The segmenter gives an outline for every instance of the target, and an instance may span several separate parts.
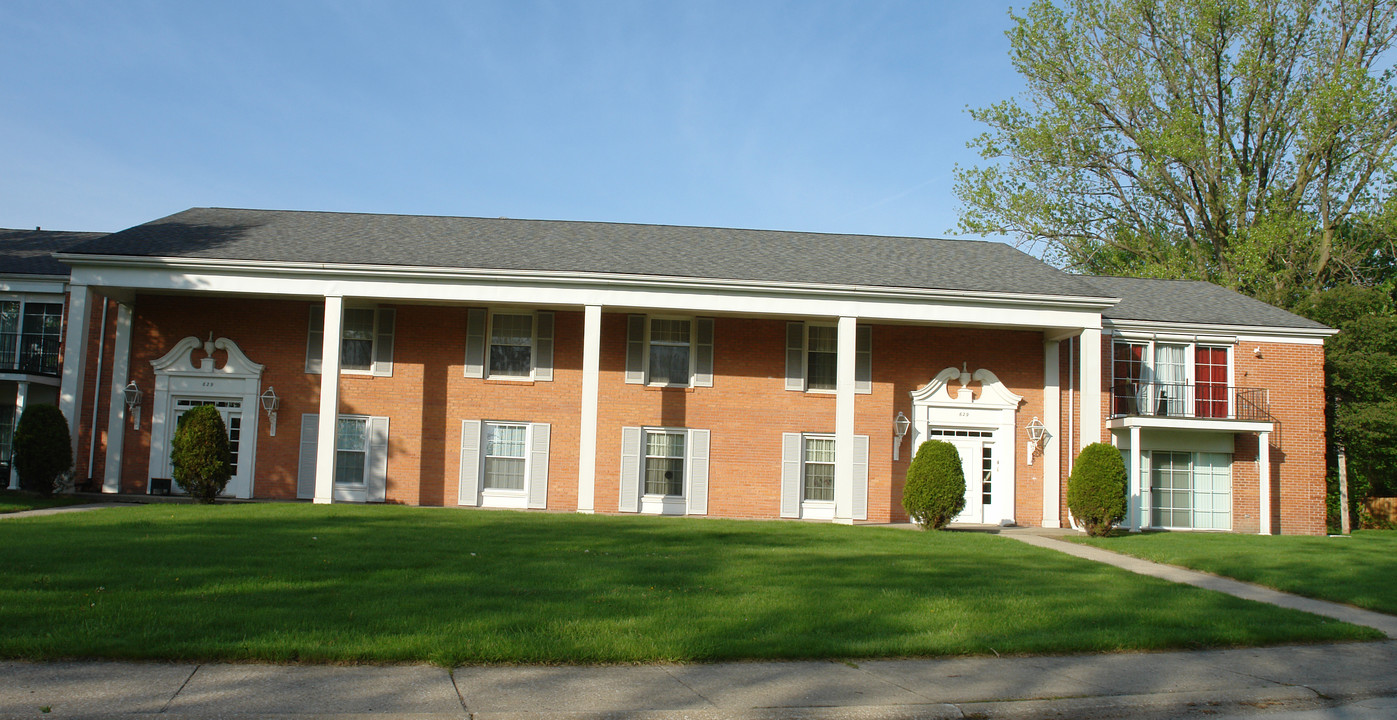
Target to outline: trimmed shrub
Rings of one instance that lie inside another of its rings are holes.
[[[1111,445],[1099,442],[1086,446],[1076,458],[1068,483],[1068,506],[1075,519],[1084,525],[1090,536],[1105,536],[1125,517],[1127,510],[1127,476],[1125,466],[1119,450]]]
[[[171,458],[173,479],[193,498],[203,503],[213,503],[226,486],[231,476],[230,455],[227,432],[219,411],[214,406],[204,405],[190,410],[182,416],[172,442]]]
[[[73,465],[72,443],[67,421],[56,405],[40,403],[26,406],[15,429],[12,444],[12,459],[14,470],[19,473],[21,488],[49,496],[59,489]]]
[[[937,439],[922,443],[909,467],[902,500],[904,508],[910,517],[924,529],[941,529],[964,509],[965,501],[966,483],[959,453],[952,444]]]

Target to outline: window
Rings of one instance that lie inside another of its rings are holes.
[[[1150,514],[1152,526],[1161,528],[1226,530],[1231,528],[1231,487],[1230,456],[1222,453],[1199,453],[1154,451],[1149,453],[1150,470]]]
[[[472,308],[467,311],[465,377],[516,380],[551,381],[553,370],[554,312],[491,311],[484,308]]]
[[[343,309],[340,359],[342,372],[392,376],[392,370],[395,309],[389,308],[347,307]],[[310,310],[306,369],[306,373],[321,373],[324,325],[324,305],[313,305]]]
[[[678,497],[684,495],[684,480],[685,438],[684,433],[675,432],[647,431],[646,435],[645,476],[645,494]]]
[[[1116,342],[1113,346],[1113,413],[1117,415],[1138,415],[1140,404],[1141,383],[1144,379],[1146,364],[1144,360],[1148,345],[1141,343]]]
[[[831,437],[805,437],[804,476],[802,501],[832,502],[834,498],[835,450],[835,440]]]
[[[337,418],[334,430],[335,463],[332,492],[335,501],[381,502],[386,499],[389,417],[342,415]],[[315,414],[302,414],[297,482],[297,498],[311,498],[315,496],[315,481],[319,432],[319,416]]]
[[[505,314],[494,314],[491,319],[490,354],[490,365],[489,372],[491,376],[528,377],[532,372],[533,315]]]
[[[628,317],[626,367],[625,382],[633,384],[686,387],[711,387],[713,380],[713,348],[714,320],[710,318],[675,318],[632,315]]]
[[[58,360],[62,337],[62,303],[50,303],[10,300],[0,302],[0,369],[36,374],[57,375],[59,371]]]
[[[340,417],[337,421],[335,483],[343,485],[357,485],[362,486],[365,482],[365,476],[367,448],[367,419]]]
[[[1231,360],[1229,347],[1197,343],[1118,341],[1113,343],[1112,374],[1112,412],[1113,416],[1152,415],[1175,417],[1228,418],[1233,416],[1230,382]]]
[[[462,425],[458,505],[470,506],[522,508],[545,508],[547,503],[550,425],[545,423],[465,420]]]
[[[832,392],[837,391],[838,361],[837,325],[790,322],[787,326],[786,389],[797,391]],[[857,325],[855,341],[855,368],[854,391],[861,394],[871,393],[871,352],[872,326]]]

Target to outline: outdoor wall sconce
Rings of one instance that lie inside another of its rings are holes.
[[[1032,466],[1036,453],[1052,438],[1051,434],[1036,415],[1026,428],[1030,439],[1028,445],[1028,464]]]
[[[911,421],[899,410],[894,421],[895,435],[894,460],[899,460],[900,446],[904,437],[910,428]]]
[[[141,426],[141,408],[143,396],[143,391],[136,385],[133,380],[124,388],[123,392],[127,409],[133,413],[134,429],[140,430]]]
[[[274,438],[276,434],[276,411],[279,406],[279,402],[280,398],[275,394],[273,387],[269,386],[266,392],[261,395],[260,399],[262,407],[268,416],[269,422],[269,435]]]

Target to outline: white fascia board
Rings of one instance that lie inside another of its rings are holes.
[[[52,275],[15,274],[11,275],[0,275],[0,292],[7,293],[25,293],[62,295],[67,289],[69,277],[65,275]]]
[[[974,325],[1004,325],[1030,327],[1100,327],[1100,310],[1110,304],[1106,299],[1069,296],[1044,296],[845,286],[810,286],[802,284],[565,273],[537,273],[389,267],[268,265],[263,263],[171,260],[134,262],[124,257],[116,262],[105,256],[64,256],[74,267],[73,281],[91,286],[153,290],[317,297],[332,295],[389,300],[516,304],[575,306],[600,305],[604,307],[699,312],[833,317],[852,315],[862,318]]]
[[[1234,338],[1239,342],[1281,343],[1315,345],[1322,345],[1325,339],[1339,333],[1335,328],[1300,328],[1184,323],[1169,323],[1146,321],[1113,320],[1103,318],[1103,325],[1112,335],[1129,337],[1133,336],[1190,337],[1205,339]]]
[[[1109,419],[1108,428],[1114,430],[1135,427],[1192,431],[1257,433],[1274,431],[1274,424],[1270,422],[1215,419],[1187,418],[1151,416],[1132,416]]]

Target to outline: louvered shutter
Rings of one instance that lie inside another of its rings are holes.
[[[714,318],[695,318],[695,374],[691,384],[696,387],[712,387],[713,383],[714,344]]]
[[[795,518],[800,517],[802,469],[802,436],[798,433],[782,433],[782,457],[780,495],[780,517]]]
[[[305,369],[306,373],[320,373],[322,365],[324,321],[324,305],[311,305],[309,315],[309,325]]]
[[[370,417],[368,423],[368,439],[367,456],[368,470],[366,480],[366,502],[382,502],[386,500],[386,476],[388,445],[389,417]]]
[[[854,440],[853,483],[853,497],[852,518],[856,520],[867,520],[868,508],[869,447],[869,437],[865,435],[855,435]]]
[[[318,414],[302,414],[300,441],[300,453],[298,463],[297,488],[297,497],[303,499],[310,499],[314,498],[318,423]]]
[[[804,351],[805,347],[805,328],[803,322],[788,322],[786,330],[786,368],[785,389],[791,391],[805,391]]]
[[[533,423],[531,426],[528,492],[527,507],[541,509],[547,507],[550,425],[545,423]]]
[[[625,383],[632,384],[643,384],[645,380],[644,360],[645,356],[645,315],[629,315],[627,323],[627,346],[625,372]]]
[[[554,325],[554,313],[546,311],[541,311],[536,314],[536,333],[534,363],[534,381],[553,381]]]
[[[458,505],[478,506],[480,489],[481,421],[475,420],[462,421],[462,428],[459,472]]]
[[[486,324],[487,314],[485,309],[479,308],[472,308],[467,311],[465,367],[465,377],[472,378],[483,378],[485,373],[486,331]]]
[[[642,429],[638,427],[623,427],[622,431],[620,476],[619,483],[619,510],[623,512],[639,512],[642,439]]]
[[[374,360],[372,373],[377,376],[392,376],[393,372],[394,342],[394,335],[396,311],[392,308],[377,308],[377,328],[374,346]]]
[[[710,430],[689,430],[689,483],[686,512],[690,515],[707,515],[710,445]]]
[[[867,394],[872,393],[871,370],[871,348],[872,326],[861,325],[856,327],[855,377],[854,388],[856,393]]]

